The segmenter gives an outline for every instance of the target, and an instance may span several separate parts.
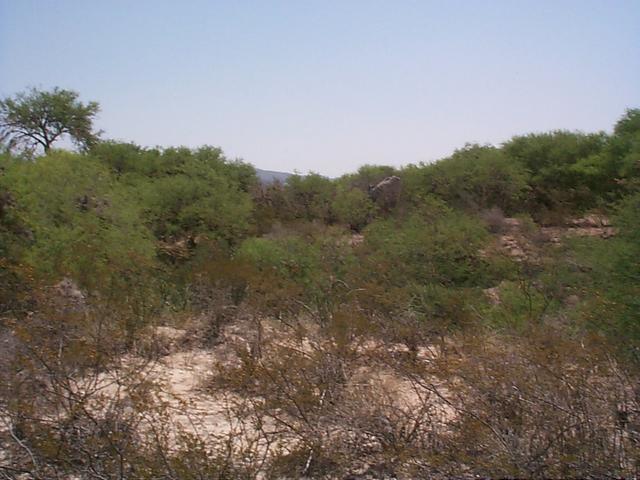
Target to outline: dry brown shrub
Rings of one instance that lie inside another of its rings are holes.
[[[69,311],[57,303],[50,305],[42,303],[39,309],[24,317],[7,320],[2,331],[4,349],[0,358],[0,478],[61,479],[140,479],[255,478],[256,470],[251,462],[241,461],[255,448],[250,445],[240,452],[226,439],[206,444],[196,435],[172,424],[168,401],[152,375],[153,358],[136,356],[126,352],[127,334],[115,309],[87,307],[79,311]]]
[[[457,357],[449,356],[445,363],[437,361],[421,372],[409,373],[424,389],[437,395],[456,411],[456,419],[449,424],[451,435],[447,438],[448,466],[453,474],[463,468],[483,476],[537,478],[630,477],[636,476],[640,457],[640,423],[637,378],[629,374],[596,342],[570,339],[565,332],[555,331],[547,326],[530,330],[527,337],[511,338],[485,337],[469,339],[459,348]]]
[[[435,395],[413,384],[410,379],[401,377],[386,364],[373,342],[353,340],[349,343],[327,339],[322,332],[316,340],[301,336],[266,338],[258,357],[242,346],[238,351],[240,363],[221,369],[212,384],[215,389],[226,388],[245,399],[237,413],[255,425],[259,425],[265,442],[273,446],[265,469],[275,476],[296,477],[307,475],[317,478],[341,478],[348,475],[395,475],[407,470],[407,466],[426,449],[432,451],[438,443],[443,420],[441,402],[434,402]],[[421,471],[431,471],[427,465]]]

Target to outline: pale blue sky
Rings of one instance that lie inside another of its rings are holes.
[[[333,176],[352,170],[365,163],[398,165],[437,159],[470,142],[500,143],[515,134],[555,129],[608,130],[627,107],[640,107],[640,0],[568,1],[354,1],[172,1],[0,0],[0,96],[9,95],[30,86],[49,88],[55,86],[77,90],[85,100],[98,100],[103,108],[97,123],[107,137],[149,145],[217,145],[232,157],[240,157],[263,169],[313,171]]]

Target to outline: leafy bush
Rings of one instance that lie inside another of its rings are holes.
[[[381,181],[390,176],[397,175],[397,171],[394,167],[381,165],[362,165],[356,173],[344,175],[338,179],[338,184],[344,188],[349,189],[355,188],[360,190],[365,194],[371,186],[375,186]]]
[[[210,238],[232,243],[237,242],[247,233],[250,227],[252,204],[248,190],[254,178],[252,170],[245,169],[243,164],[229,164],[218,150],[206,148],[194,151],[183,149],[169,149],[163,152],[158,159],[157,173],[149,179],[143,180],[141,198],[147,214],[148,221],[157,238],[168,240],[204,235]]]
[[[365,231],[365,245],[370,253],[368,260],[379,273],[385,277],[385,283],[392,285],[401,285],[409,283],[453,285],[463,286],[481,284],[484,280],[485,271],[479,251],[488,237],[487,231],[478,220],[456,212],[451,212],[430,221],[416,214],[401,222],[394,220],[379,220],[371,224]]]
[[[312,173],[304,176],[294,175],[288,178],[285,190],[285,194],[290,212],[290,219],[313,221],[311,220],[319,220],[328,223],[332,220],[331,203],[333,199],[335,187],[331,180],[316,173]]]
[[[537,134],[515,137],[503,145],[504,151],[509,161],[526,169],[531,175],[530,183],[533,190],[533,200],[538,208],[543,207],[550,210],[559,209],[583,209],[592,206],[597,192],[591,192],[585,182],[588,176],[593,175],[592,167],[598,163],[597,156],[602,153],[607,143],[607,138],[604,133],[586,134],[563,131],[555,131],[550,133]]]
[[[373,217],[376,211],[376,206],[366,194],[358,189],[353,189],[347,190],[343,189],[339,189],[333,202],[331,207],[338,221],[344,223],[354,230],[359,231],[369,223]]]
[[[238,250],[237,255],[238,259],[247,261],[253,264],[261,271],[273,271],[286,278],[308,284],[313,281],[314,274],[318,272],[320,257],[318,250],[301,239],[293,237],[275,240],[263,238],[252,238],[245,241]]]
[[[580,307],[576,315],[576,322],[586,324],[590,329],[604,333],[625,353],[640,361],[640,193],[626,197],[618,206],[615,220],[619,228],[619,235],[611,239],[577,239],[572,242],[574,261],[580,268],[570,270],[569,283],[586,300]],[[570,258],[567,268],[572,266]]]
[[[71,153],[55,152],[34,162],[17,162],[10,164],[1,180],[15,200],[16,210],[23,220],[31,238],[24,258],[37,272],[54,279],[61,276],[69,276],[92,288],[108,285],[112,281],[151,267],[154,261],[155,251],[150,233],[143,225],[140,210],[128,192],[115,184],[108,171],[91,157]]]
[[[526,204],[529,189],[527,171],[520,165],[512,161],[499,149],[494,147],[474,145],[467,145],[464,149],[458,150],[450,157],[432,164],[409,168],[407,171],[409,178],[406,183],[407,196],[420,197],[426,195],[434,195],[442,199],[452,206],[475,211],[495,207],[509,213],[523,209]]]

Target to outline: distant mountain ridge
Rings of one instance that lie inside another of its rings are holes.
[[[294,174],[284,172],[265,170],[255,168],[256,174],[258,178],[262,184],[269,184],[279,182],[284,184],[290,176]]]

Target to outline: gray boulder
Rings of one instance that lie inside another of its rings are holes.
[[[384,209],[389,209],[394,207],[398,202],[401,190],[401,179],[397,176],[391,176],[386,178],[374,186],[372,185],[369,186],[369,196],[378,206]]]

